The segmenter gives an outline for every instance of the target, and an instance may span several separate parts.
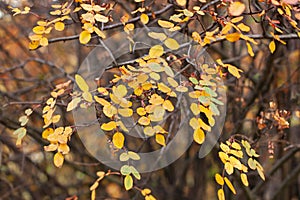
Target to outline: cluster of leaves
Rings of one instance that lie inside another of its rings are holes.
[[[69,146],[66,144],[70,141],[73,131],[72,127],[68,126],[64,127],[58,125],[60,120],[61,116],[60,114],[54,114],[57,108],[56,104],[59,97],[66,93],[66,88],[70,85],[71,81],[57,85],[55,89],[51,93],[51,97],[47,99],[46,104],[43,108],[43,112],[44,126],[43,125],[44,130],[41,137],[51,143],[47,146],[44,146],[44,150],[49,152],[53,151],[57,151],[53,159],[55,167],[62,167],[64,160],[64,155],[68,154],[70,150]]]
[[[26,114],[24,115],[22,115],[19,119],[20,125],[21,127],[15,130],[13,134],[16,135],[17,135],[17,139],[16,144],[18,146],[20,146],[22,142],[22,140],[26,135],[27,132],[26,125],[27,124],[29,120],[29,116],[33,113],[33,111],[30,107],[29,109],[26,109],[24,113]]]
[[[261,179],[265,180],[264,171],[262,166],[256,159],[260,156],[256,152],[251,146],[249,142],[245,140],[238,141],[233,139],[228,139],[226,143],[221,143],[220,146],[221,151],[219,153],[219,157],[224,165],[223,169],[222,174],[216,173],[215,176],[215,181],[222,187],[218,191],[218,200],[225,200],[224,188],[225,184],[226,184],[233,194],[236,194],[236,191],[231,181],[227,176],[233,175],[234,171],[239,172],[240,178],[244,186],[248,187],[249,185],[247,174],[249,169],[253,170],[257,170],[258,173]]]
[[[54,10],[50,12],[50,16],[51,15],[55,17],[51,20],[40,20],[37,22],[37,26],[33,27],[32,32],[34,33],[28,37],[31,41],[29,45],[29,49],[33,50],[39,47],[40,46],[47,46],[48,44],[48,40],[47,35],[50,34],[53,29],[53,28],[58,31],[62,31],[65,29],[65,25],[64,21],[69,20],[71,20],[71,17],[69,15],[71,11],[70,6],[68,2],[67,2],[62,5],[51,5]]]

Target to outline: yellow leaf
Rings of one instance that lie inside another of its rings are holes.
[[[79,97],[77,97],[73,99],[72,98],[71,102],[68,103],[67,108],[67,112],[71,111],[72,110],[77,107],[81,100]]]
[[[29,49],[32,50],[37,49],[39,46],[39,41],[31,41],[28,46]]]
[[[161,134],[156,134],[156,135],[155,139],[157,143],[163,146],[166,146],[165,141],[165,137]]]
[[[166,74],[170,77],[174,77],[174,72],[170,66],[165,66],[165,68],[164,69]]]
[[[250,27],[242,23],[238,24],[237,26],[241,31],[248,32],[250,31]]]
[[[45,47],[46,46],[48,45],[48,39],[46,37],[42,37],[39,42],[41,46]]]
[[[218,200],[225,200],[225,196],[224,191],[223,189],[219,189],[217,193],[218,195]]]
[[[200,128],[196,128],[198,129],[194,130],[194,134],[193,135],[194,141],[198,143],[198,144],[202,144],[203,143],[205,139],[205,135],[203,130]]]
[[[65,24],[62,22],[56,22],[55,25],[55,29],[58,31],[63,31],[65,27]]]
[[[63,164],[64,160],[64,156],[59,152],[58,152],[54,155],[54,159],[53,157],[54,164],[55,166],[60,168]]]
[[[97,191],[93,190],[91,192],[91,200],[95,200],[96,198],[96,192]]]
[[[226,163],[226,160],[227,162],[229,158],[227,154],[223,152],[220,152],[218,153],[219,157],[224,164]]]
[[[94,183],[90,188],[90,191],[94,191],[99,185],[99,182],[97,181],[95,182]]]
[[[53,124],[59,122],[59,121],[61,117],[60,115],[56,115],[52,117],[52,122]]]
[[[85,30],[81,32],[79,38],[80,43],[82,44],[86,44],[90,41],[91,37],[91,34],[87,31]]]
[[[144,128],[144,134],[148,136],[153,136],[155,134],[155,130],[150,126],[148,126]]]
[[[148,15],[143,13],[142,15],[141,13],[140,19],[143,24],[147,24],[149,22],[149,18]]]
[[[241,147],[239,143],[235,142],[234,141],[231,145],[232,147],[238,150],[241,150]]]
[[[139,107],[139,109],[138,107],[136,111],[138,115],[143,116],[147,113],[146,112],[144,108],[143,107]]]
[[[154,39],[157,39],[162,41],[166,39],[167,37],[164,33],[150,32],[149,31],[148,36]]]
[[[221,31],[221,34],[225,34],[224,35],[228,33],[231,29],[232,28],[232,24],[230,23],[229,23],[225,25]]]
[[[69,146],[66,144],[59,144],[58,148],[58,152],[61,152],[63,154],[68,154],[70,150]]]
[[[239,16],[243,13],[246,8],[245,4],[244,4],[240,2],[233,2],[233,4],[232,2],[228,8],[228,11],[230,15],[235,16]]]
[[[112,141],[115,147],[119,148],[120,149],[124,146],[124,142],[125,138],[123,134],[120,132],[116,132],[113,136]]]
[[[249,186],[248,179],[247,180],[247,175],[245,173],[241,173],[240,177],[243,184],[247,187]]]
[[[235,42],[239,40],[240,38],[240,33],[235,32],[235,33],[228,34],[226,35],[226,39],[230,42]]]
[[[225,182],[229,189],[231,190],[233,194],[236,194],[236,191],[230,180],[226,177],[224,177]]]
[[[258,167],[257,168],[258,173],[261,178],[261,179],[265,181],[265,176],[262,169]]]
[[[144,197],[145,196],[151,193],[151,190],[147,188],[146,188],[142,190],[141,189],[141,193]]]
[[[122,130],[126,132],[129,132],[127,128],[125,126],[122,121],[118,121],[117,120],[116,125],[120,127],[121,129]]]
[[[252,57],[254,56],[254,53],[250,43],[248,42],[246,42],[248,54]]]
[[[162,20],[158,20],[158,23],[161,27],[169,29],[167,28],[173,28],[174,26],[174,24],[168,21]]]
[[[106,36],[103,31],[99,30],[97,27],[93,27],[93,29],[98,36],[104,39],[106,38]]]
[[[94,100],[95,99],[97,103],[101,104],[103,106],[110,106],[111,104],[111,103],[104,99],[97,96],[94,96]]]
[[[176,50],[179,49],[180,46],[176,40],[171,38],[167,38],[164,42],[164,43],[168,48],[172,50]]]
[[[170,85],[175,88],[179,85],[178,82],[171,77],[167,77],[167,80]]]
[[[274,40],[270,42],[269,45],[270,52],[273,54],[276,48],[276,45]]]
[[[61,10],[53,10],[55,11],[51,11],[50,14],[51,15],[61,15]]]
[[[131,33],[129,32],[134,30],[134,24],[130,23],[128,24],[126,24],[124,28],[124,30],[127,34]]]
[[[198,120],[194,117],[190,119],[189,124],[189,125],[195,130],[200,127],[200,124]]]
[[[184,86],[181,85],[177,87],[176,90],[176,91],[181,92],[187,92],[188,90],[188,88]]]
[[[56,151],[58,147],[58,144],[49,144],[48,146],[44,146],[44,151],[51,152],[52,151]]]
[[[119,108],[118,111],[119,114],[124,117],[131,117],[133,113],[133,110],[128,108],[123,109]]]
[[[169,100],[165,100],[163,103],[163,108],[170,112],[172,112],[174,109],[174,107],[171,101]]]
[[[117,110],[115,106],[111,105],[107,105],[109,106],[104,106],[103,109],[103,113],[108,117],[112,117],[113,115],[117,114]]]
[[[133,180],[131,176],[131,174],[130,176],[129,174],[125,176],[124,181],[124,185],[126,190],[130,190],[133,186]]]
[[[47,139],[47,138],[49,135],[54,133],[54,132],[53,128],[49,128],[45,129],[42,133],[42,137],[43,139]]]
[[[151,96],[149,102],[154,105],[161,105],[164,101],[164,99],[160,96],[158,94],[154,94],[152,95]]]
[[[116,97],[122,98],[127,94],[127,90],[126,86],[122,85],[118,85],[116,88],[115,85],[112,89],[113,92]]]
[[[162,56],[164,54],[164,50],[162,46],[160,45],[156,45],[152,47],[151,47],[149,51],[149,56],[152,58],[156,58]]]
[[[234,156],[230,156],[229,158],[229,162],[233,165],[232,166],[240,170],[242,169],[242,165],[240,161],[236,158]]]
[[[139,118],[138,123],[142,125],[146,126],[150,124],[150,119],[148,117],[142,116],[143,117]]]
[[[187,1],[185,0],[176,0],[176,3],[180,6],[184,7],[186,5]]]
[[[238,16],[240,17],[236,17],[232,19],[231,20],[232,23],[236,23],[241,21],[241,19],[242,21],[244,17],[242,16]]]
[[[78,74],[75,75],[75,80],[79,88],[84,92],[88,91],[89,89],[89,87],[86,82],[83,78],[81,78],[83,77]]]
[[[45,27],[43,26],[36,26],[32,29],[34,33],[39,35],[44,34],[45,30]]]
[[[97,15],[94,15],[95,20],[99,22],[106,23],[109,21],[108,17],[105,16],[100,14],[95,14]]]
[[[158,105],[160,106],[155,106],[153,112],[153,117],[158,120],[158,119],[162,119],[165,113],[165,111],[162,106]]]
[[[111,121],[107,123],[103,123],[101,126],[101,129],[106,131],[110,131],[116,128],[117,126],[115,121]]]
[[[190,109],[193,113],[196,117],[199,113],[200,115],[200,110],[198,104],[194,103],[192,103],[190,107]]]
[[[83,99],[87,101],[88,102],[93,102],[93,99],[91,93],[87,91],[84,91],[82,94]]]
[[[237,68],[237,67],[234,66],[229,64],[226,64],[227,68],[228,66],[228,71],[234,76],[237,78],[240,78],[241,77],[240,72],[242,72],[242,70]]]
[[[171,91],[171,88],[170,88],[163,83],[158,83],[158,90],[159,90],[164,93],[167,93]]]
[[[230,162],[226,162],[224,166],[224,168],[228,175],[231,175],[232,174],[234,170],[233,166]]]
[[[215,179],[218,184],[222,186],[224,185],[224,180],[222,176],[218,173],[215,174]]]
[[[253,170],[255,170],[257,167],[255,162],[253,158],[249,158],[248,161],[248,166]]]

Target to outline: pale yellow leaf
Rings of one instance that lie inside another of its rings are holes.
[[[249,186],[247,175],[245,173],[241,173],[240,177],[243,184],[247,187]]]
[[[163,20],[158,20],[158,23],[161,27],[166,28],[173,28],[174,26],[175,25],[171,22]]]
[[[180,46],[176,40],[171,38],[167,38],[164,42],[164,43],[168,48],[172,50],[176,50],[179,49]]]
[[[232,2],[228,8],[228,11],[230,15],[235,16],[239,16],[243,13],[246,8],[245,4],[237,1],[236,2]]]
[[[152,47],[151,47],[149,51],[149,56],[152,58],[156,58],[162,56],[164,54],[164,50],[162,46],[160,45],[156,45]]]
[[[83,92],[87,92],[89,89],[89,87],[86,82],[81,75],[77,74],[75,76],[75,80],[78,86]]]
[[[63,164],[64,160],[64,156],[59,152],[58,152],[54,155],[54,159],[53,157],[54,164],[55,166],[60,168]]]

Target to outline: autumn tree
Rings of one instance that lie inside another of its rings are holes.
[[[300,113],[299,102],[300,18],[299,0],[243,1],[189,1],[185,0],[163,1],[134,0],[130,1],[94,1],[86,0],[64,1],[34,1],[0,1],[1,14],[0,73],[0,110],[1,198],[34,199],[166,199],[295,199],[299,198],[299,124]]]

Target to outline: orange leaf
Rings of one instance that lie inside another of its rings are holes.
[[[242,14],[246,8],[245,4],[244,4],[240,2],[233,2],[233,4],[232,2],[228,8],[228,11],[230,15],[234,16],[238,16]]]

